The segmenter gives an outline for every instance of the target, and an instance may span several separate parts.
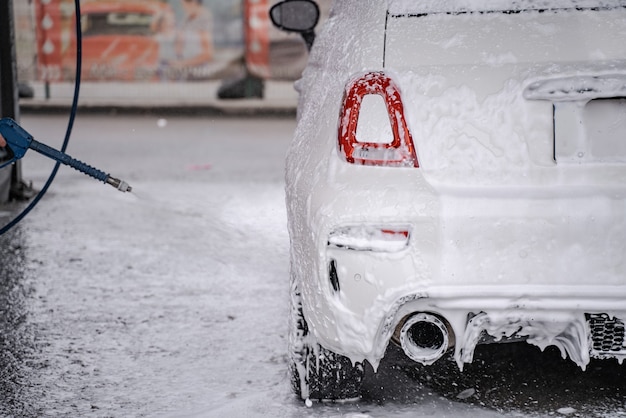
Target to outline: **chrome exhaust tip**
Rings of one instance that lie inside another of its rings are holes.
[[[408,318],[403,324],[399,334],[399,342],[406,355],[413,360],[424,365],[431,365],[445,354],[449,348],[454,347],[454,336],[452,331],[448,325],[441,319],[433,314],[423,313],[417,313]]]

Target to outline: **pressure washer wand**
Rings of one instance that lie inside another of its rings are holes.
[[[7,143],[6,149],[9,151],[11,159],[6,162],[0,163],[1,168],[23,157],[29,148],[34,150],[52,159],[69,166],[85,174],[112,186],[123,192],[131,192],[132,188],[125,181],[115,178],[68,155],[49,146],[35,140],[31,135],[12,119],[8,118],[4,118],[0,120],[0,133]]]

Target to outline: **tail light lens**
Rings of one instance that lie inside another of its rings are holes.
[[[348,163],[366,165],[404,167],[419,167],[413,141],[404,116],[404,109],[398,88],[391,78],[382,72],[369,72],[348,84],[344,95],[343,104],[340,116],[338,137],[340,153]],[[382,97],[391,129],[391,134],[388,140],[376,141],[370,140],[360,142],[357,133],[357,127],[365,121],[360,121],[363,99],[369,95],[378,95]]]

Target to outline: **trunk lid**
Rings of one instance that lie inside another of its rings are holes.
[[[626,148],[620,139],[626,135],[626,107],[622,98],[626,95],[626,1],[575,1],[561,0],[541,3],[541,7],[529,2],[508,2],[493,0],[475,3],[460,0],[444,3],[391,0],[387,22],[384,64],[396,73],[421,166],[425,176],[437,187],[473,186],[623,186],[626,182]],[[569,90],[566,94],[550,94],[559,89]]]

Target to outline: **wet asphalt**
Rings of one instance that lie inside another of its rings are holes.
[[[270,298],[285,299],[288,289],[281,284],[287,273],[287,239],[282,181],[285,149],[295,124],[292,118],[238,120],[232,118],[106,115],[78,116],[68,154],[132,184],[134,193],[126,195],[70,169],[62,168],[45,198],[15,229],[0,238],[0,417],[60,417],[220,416],[220,409],[232,405],[244,411],[254,402],[244,400],[248,393],[290,399],[286,383],[284,308]],[[59,148],[68,121],[64,115],[33,115],[22,117],[22,125],[40,141]],[[30,152],[24,157],[24,177],[40,188],[52,167],[51,161]],[[0,206],[0,223],[14,216],[25,206],[20,203]]]
[[[0,412],[5,414],[9,411],[28,412],[28,400],[22,398],[22,388],[28,384],[28,373],[24,365],[34,357],[35,347],[32,328],[29,327],[27,319],[28,314],[27,301],[33,292],[25,271],[25,254],[21,232],[17,230],[0,237],[0,298],[0,406]],[[0,220],[5,221],[1,216]]]
[[[414,386],[421,386],[428,389],[424,393],[435,394],[451,401],[482,407],[500,412],[505,416],[534,417],[564,416],[597,418],[626,417],[626,364],[620,366],[616,360],[592,360],[585,372],[569,360],[562,358],[560,352],[553,347],[549,347],[543,352],[538,348],[522,342],[514,343],[483,345],[477,347],[473,363],[466,365],[462,373],[451,356],[445,357],[428,367],[417,365],[407,359],[398,347],[390,346],[377,374],[368,371],[364,397],[374,402],[397,400],[404,402],[415,399]]]

